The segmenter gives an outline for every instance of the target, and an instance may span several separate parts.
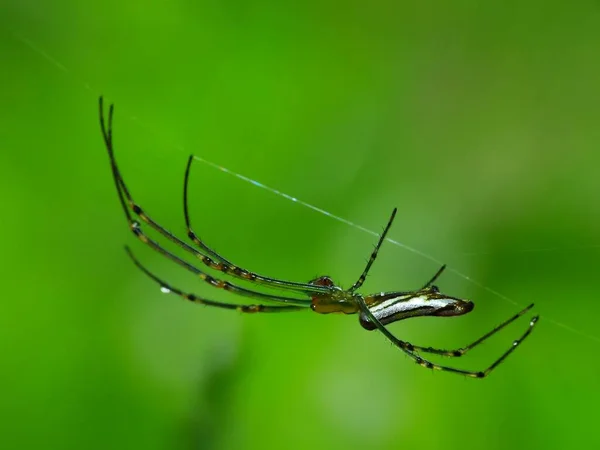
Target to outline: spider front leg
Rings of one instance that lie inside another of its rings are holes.
[[[507,350],[495,361],[487,368],[482,371],[472,371],[459,369],[443,365],[438,365],[418,356],[415,352],[420,350],[426,352],[450,356],[460,356],[515,320],[531,308],[532,304],[516,315],[500,325],[473,343],[461,350],[453,351],[440,350],[432,348],[415,346],[394,336],[376,316],[371,311],[361,296],[357,296],[356,299],[362,314],[389,340],[415,361],[420,366],[431,369],[451,372],[475,378],[485,378],[515,350],[520,343],[530,334],[538,320],[540,316],[534,316],[531,320],[527,329],[517,340],[513,341],[511,347]]]
[[[119,200],[131,230],[140,241],[177,263],[195,272],[207,281],[202,274],[176,256],[148,237],[142,229],[141,224],[143,222],[191,255],[199,259],[205,266],[243,280],[263,284],[269,287],[282,288],[305,294],[327,292],[324,288],[306,283],[299,283],[266,277],[243,269],[234,265],[203,244],[202,249],[205,253],[197,250],[176,236],[150,217],[134,200],[125,182],[117,165],[114,152],[112,126],[115,107],[111,104],[108,111],[108,115],[105,119],[103,98],[99,97],[99,111],[101,131],[109,158],[114,181]],[[189,219],[187,211],[187,179],[189,175],[190,158],[186,172],[184,199],[186,222],[189,225]],[[133,215],[137,216],[142,222],[134,220]],[[303,304],[310,304],[305,299]],[[230,284],[220,285],[218,286],[227,286]]]

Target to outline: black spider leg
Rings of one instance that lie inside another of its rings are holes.
[[[445,270],[446,266],[446,264],[443,264],[434,275],[421,289],[421,290],[426,288],[432,285],[443,272]]]
[[[273,295],[246,289],[223,280],[216,279],[209,275],[201,271],[192,265],[165,249],[159,244],[145,235],[138,222],[134,221],[128,208],[127,203],[131,204],[135,212],[137,208],[130,195],[118,171],[114,154],[112,140],[112,123],[114,107],[110,104],[108,118],[108,128],[104,122],[103,101],[102,96],[99,101],[101,127],[107,150],[110,158],[114,181],[116,186],[120,202],[125,213],[130,228],[136,237],[142,242],[164,256],[195,274],[201,279],[214,287],[220,288],[243,296],[258,298],[269,301],[280,302],[305,306],[310,305],[311,301],[296,298]],[[139,209],[139,216],[143,215],[143,212]],[[170,233],[165,230],[163,234],[167,233],[172,236]]]
[[[160,285],[163,290],[168,293],[174,294],[194,303],[231,310],[236,310],[245,313],[253,313],[264,312],[268,313],[297,311],[307,309],[302,306],[271,306],[259,304],[249,305],[239,305],[215,301],[203,298],[191,293],[187,293],[171,285],[154,274],[141,264],[141,262],[136,258],[127,246],[125,249],[137,267],[150,278]]]
[[[348,291],[353,292],[361,287],[364,282],[365,281],[369,271],[377,256],[380,248],[393,222],[397,212],[397,208],[394,208],[386,226],[380,236],[379,240],[372,253],[369,259],[365,268],[362,273],[358,279],[352,286]]]
[[[124,194],[125,200],[132,212],[139,217],[139,219],[186,251],[190,253],[202,261],[202,263],[211,268],[241,279],[252,281],[272,287],[287,289],[303,293],[309,295],[312,293],[327,293],[331,290],[327,287],[314,285],[306,283],[298,283],[270,278],[254,273],[248,271],[230,263],[208,247],[203,244],[202,248],[216,259],[221,259],[217,261],[200,252],[186,243],[156,222],[142,210],[142,208],[134,202],[126,186],[118,168],[112,147],[112,122],[109,122],[108,133],[106,133],[103,123],[103,116],[101,116],[101,123],[103,127],[104,138],[108,149],[114,176],[118,179],[118,182]],[[109,120],[112,121],[113,105],[110,105]],[[189,162],[186,171],[186,177],[189,170]],[[184,195],[185,197],[187,187],[184,187]],[[186,214],[186,222],[190,222]],[[102,97],[99,102],[102,104]]]
[[[188,238],[192,240],[200,249],[208,254],[212,258],[223,263],[228,266],[234,267],[235,265],[224,257],[205,244],[192,229],[188,205],[188,191],[191,166],[195,155],[189,155],[184,174],[183,197],[183,209]],[[278,279],[273,281],[279,281]]]
[[[412,351],[415,347],[410,344],[395,337],[372,313],[367,306],[362,297],[357,296],[357,301],[361,310],[390,341],[408,355],[418,364],[423,367],[436,370],[446,371],[476,378],[483,378],[487,376],[515,350],[529,335],[540,317],[536,315],[532,318],[527,329],[517,340],[513,341],[511,347],[486,369],[482,371],[474,371],[464,370],[436,364],[422,358]],[[479,342],[488,337],[486,334]],[[494,334],[497,330],[493,330],[490,334]],[[509,319],[510,322],[515,319]],[[518,313],[517,317],[521,316]],[[504,327],[504,324],[499,327]]]
[[[451,350],[439,349],[431,347],[424,347],[413,345],[407,342],[405,342],[407,349],[412,352],[423,352],[445,356],[454,357],[458,357],[462,356],[472,349],[480,344],[523,315],[533,307],[533,303],[528,306],[519,312],[503,322],[473,342],[466,346],[458,349]]]
[[[363,272],[359,278],[349,290],[351,292],[353,292],[361,287],[365,280],[372,265],[376,259],[379,251],[394,220],[397,212],[397,208],[394,208],[386,226],[385,227],[371,255]],[[433,284],[438,277],[442,274],[446,267],[445,263],[436,273],[421,289],[423,289]]]

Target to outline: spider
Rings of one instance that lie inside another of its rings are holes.
[[[449,350],[417,346],[394,336],[385,325],[404,319],[421,316],[433,316],[446,317],[463,315],[473,310],[474,304],[470,301],[442,294],[434,283],[446,268],[445,264],[419,289],[412,291],[381,292],[368,295],[359,294],[357,290],[362,286],[396,215],[398,209],[394,209],[360,277],[349,289],[343,289],[334,283],[329,276],[322,276],[306,283],[295,282],[264,276],[237,266],[206,245],[192,229],[188,207],[188,183],[193,156],[188,159],[184,177],[183,201],[187,235],[194,247],[176,236],[152,219],[133,199],[120,173],[114,154],[112,128],[114,105],[110,105],[106,122],[102,97],[99,97],[99,106],[101,130],[108,154],[115,186],[130,229],[141,242],[175,263],[191,272],[211,286],[242,296],[260,300],[259,304],[241,305],[215,301],[182,290],[171,285],[151,272],[136,258],[127,246],[126,251],[138,268],[146,275],[160,285],[162,292],[173,294],[195,303],[247,313],[275,313],[297,311],[309,308],[316,313],[325,314],[331,313],[358,314],[361,326],[367,330],[378,330],[397,347],[422,367],[455,373],[475,378],[484,378],[503,362],[532,331],[539,317],[535,316],[530,320],[528,328],[508,349],[487,368],[481,371],[470,371],[433,363],[418,354],[425,353],[459,358],[529,311],[534,305],[528,306],[465,347]],[[258,292],[215,277],[176,255],[148,236],[142,229],[142,222],[181,248],[209,268],[235,278],[272,288],[286,291],[297,296],[287,296]],[[261,302],[280,303],[277,305],[265,304]]]

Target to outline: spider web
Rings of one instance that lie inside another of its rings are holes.
[[[195,160],[259,188],[266,190],[287,200],[295,203],[366,233],[378,237],[379,233],[347,219],[331,213],[326,210],[272,187],[199,156],[194,156]],[[56,68],[71,78],[78,84],[95,95],[100,91],[95,89],[86,81],[78,77],[64,65],[34,42],[13,31],[12,35]],[[498,298],[513,305],[523,308],[525,304],[519,302],[449,266],[444,271],[450,272]],[[600,337],[582,331],[546,315],[541,315],[544,322],[548,322],[569,332],[593,341],[600,342]],[[387,242],[437,264],[441,266],[444,262],[434,256],[391,238],[386,238]],[[556,247],[520,250],[522,252],[550,252],[586,248],[598,248],[600,245],[593,245],[589,246],[581,246],[570,248]],[[136,122],[148,132],[157,135],[154,131],[135,116],[129,116],[130,120]],[[184,153],[186,150],[183,146],[170,143],[169,145]],[[464,255],[478,255],[487,254],[486,252],[465,252]]]

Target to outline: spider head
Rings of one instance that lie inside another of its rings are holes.
[[[324,275],[309,281],[309,285],[310,284],[318,286],[333,287],[335,286],[335,284],[331,278],[330,276]]]
[[[321,314],[336,313],[353,314],[359,311],[352,293],[345,291],[335,284],[333,280],[328,276],[321,276],[310,281],[309,284],[324,287],[328,289],[315,292],[307,292],[311,297],[311,309],[316,312]]]

